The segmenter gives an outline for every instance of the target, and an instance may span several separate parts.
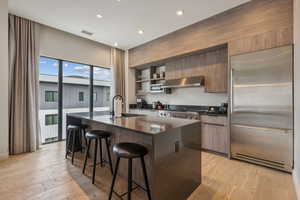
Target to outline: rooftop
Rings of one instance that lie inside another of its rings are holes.
[[[80,76],[64,76],[63,79],[63,83],[73,84],[82,85],[89,85],[89,83],[90,79],[88,77]],[[58,83],[58,76],[54,75],[52,75],[40,74],[39,78],[40,82]],[[94,85],[103,86],[110,86],[112,85],[112,81],[108,80],[95,80],[94,78]]]

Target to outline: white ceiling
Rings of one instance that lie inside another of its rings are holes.
[[[30,19],[40,23],[96,41],[113,46],[116,41],[121,49],[128,49],[139,45],[204,19],[249,1],[250,0],[119,0],[28,0],[8,0],[10,13]],[[83,29],[93,33],[93,36],[87,36],[81,33]],[[180,17],[176,15],[176,10],[184,10],[184,15]],[[99,20],[95,15],[100,14],[104,17]],[[144,31],[143,35],[138,34],[139,29]]]

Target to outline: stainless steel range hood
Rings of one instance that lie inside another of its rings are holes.
[[[193,77],[189,77],[178,79],[176,79],[166,80],[166,82],[164,86],[161,87],[163,88],[177,88],[194,87],[199,87],[204,86],[204,77],[202,76],[195,76]]]

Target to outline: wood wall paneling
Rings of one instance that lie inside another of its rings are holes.
[[[115,95],[120,95],[124,97],[125,99],[125,52],[122,50],[115,48],[111,48],[111,61],[114,73],[113,72],[114,80],[114,86],[115,84],[114,91]]]
[[[275,47],[293,43],[293,0],[253,0],[248,3],[242,5],[215,16],[169,34],[129,50],[129,66],[133,67],[151,63],[177,56],[208,48],[222,44],[229,44],[229,55],[234,55],[262,49]]]

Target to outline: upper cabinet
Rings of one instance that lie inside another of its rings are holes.
[[[215,93],[227,93],[228,73],[228,52],[227,47],[223,47],[217,49],[206,52],[199,53],[172,60],[166,63],[166,79],[174,79],[187,77],[198,76],[205,76],[205,88],[206,92]]]
[[[228,80],[228,53],[227,48],[225,48],[212,52],[208,53],[207,60],[208,58],[208,64],[206,68],[207,72],[207,76],[205,78],[205,82],[206,92],[217,93],[223,93],[227,92]]]

